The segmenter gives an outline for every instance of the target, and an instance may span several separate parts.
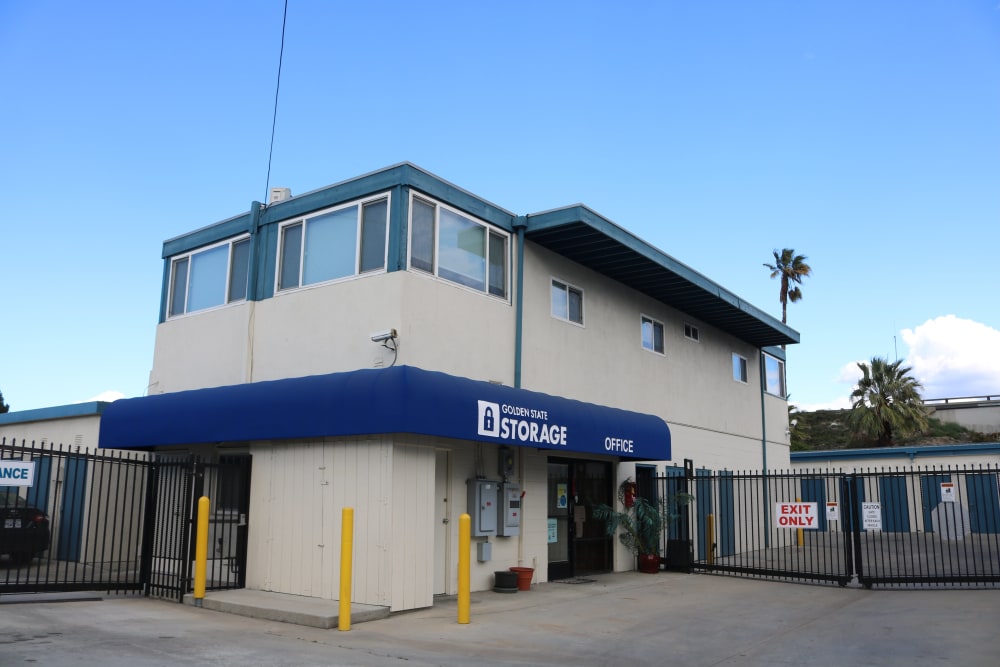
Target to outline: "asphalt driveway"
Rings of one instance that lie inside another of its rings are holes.
[[[246,666],[361,665],[712,665],[990,665],[1000,664],[1000,590],[867,590],[750,580],[704,575],[622,573],[596,576],[583,583],[546,583],[515,594],[473,593],[471,624],[458,625],[455,598],[439,599],[433,608],[393,615],[388,618],[354,625],[351,631],[326,630],[249,618],[163,601],[129,597],[77,601],[0,604],[0,666],[30,665],[175,666],[192,665]]]

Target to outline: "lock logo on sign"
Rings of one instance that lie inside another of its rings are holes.
[[[478,434],[488,436],[499,437],[499,422],[498,418],[500,411],[499,404],[480,400],[478,403]]]

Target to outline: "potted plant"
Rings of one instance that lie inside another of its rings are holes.
[[[638,560],[639,572],[654,573],[659,572],[662,533],[672,520],[676,519],[678,515],[671,512],[670,508],[680,508],[692,500],[693,496],[686,493],[679,493],[667,500],[651,501],[643,497],[635,495],[635,484],[629,477],[618,486],[618,507],[613,508],[603,504],[594,507],[593,514],[594,518],[605,521],[607,534],[612,536],[617,534],[621,543],[627,547]]]

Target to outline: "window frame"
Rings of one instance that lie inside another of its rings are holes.
[[[684,329],[684,338],[695,343],[700,343],[700,331],[698,326],[685,321],[683,325]]]
[[[739,353],[733,352],[732,354],[731,375],[734,381],[743,384],[749,384],[749,366],[748,359]],[[739,368],[741,372],[739,377],[737,377],[737,361],[739,361]]]
[[[167,296],[165,306],[165,319],[169,320],[245,302],[248,298],[249,290],[250,265],[253,259],[248,251],[246,272],[247,284],[241,297],[231,298],[234,261],[237,246],[251,243],[251,236],[246,233],[169,257],[169,270]],[[192,282],[192,270],[195,258],[227,246],[225,273],[225,279],[221,287],[222,298],[220,303],[191,310],[190,305]],[[180,262],[186,262],[183,303],[179,312],[173,311],[177,294],[177,269]]]
[[[467,290],[509,303],[511,302],[511,263],[512,259],[511,234],[505,230],[473,216],[466,212],[420,192],[410,191],[407,218],[407,270],[421,273]],[[482,258],[483,265],[482,288],[469,282],[480,278],[465,274],[447,265],[442,266],[441,229],[441,216],[442,210],[462,221],[482,228],[483,237]],[[414,263],[415,233],[414,213],[418,204],[433,209],[430,221],[430,258],[418,257]],[[496,249],[495,243],[502,244],[502,294],[495,293],[493,277],[496,264],[492,263]],[[441,272],[445,271],[455,274],[455,279]],[[469,281],[460,280],[456,277],[464,275]]]
[[[344,202],[278,222],[275,262],[274,291],[275,296],[287,293],[383,273],[387,272],[389,240],[390,235],[389,222],[391,215],[391,192],[385,191],[362,198]],[[309,240],[309,222],[352,208],[357,208],[354,230],[353,267],[352,273],[312,282],[304,282],[306,271],[306,262]],[[381,267],[362,271],[362,254],[364,249],[365,207],[380,202],[385,202],[385,213]],[[297,283],[293,285],[283,286],[283,274],[286,263],[285,251],[286,245],[286,232],[298,225],[301,229],[298,242]]]
[[[764,366],[765,372],[765,392],[773,396],[784,399],[787,399],[787,390],[785,370],[785,362],[777,357],[762,351],[765,362]],[[773,362],[777,365],[778,377],[777,379],[780,393],[775,393],[770,382],[771,370],[769,362]]]
[[[665,327],[663,322],[645,314],[640,313],[640,344],[642,349],[661,356],[665,356]],[[647,322],[652,326],[652,337],[651,346],[647,346],[643,329]],[[660,349],[656,350],[656,333],[657,327],[659,328],[660,340]]]
[[[586,322],[585,305],[585,292],[583,288],[557,277],[551,276],[549,293],[550,295],[550,315],[555,319],[572,324],[577,326],[584,327]],[[564,316],[556,312],[555,303],[552,297],[554,289],[559,289],[565,291],[566,315]],[[580,320],[577,321],[571,318],[570,299],[570,292],[575,292],[579,294],[580,310]],[[557,284],[562,287],[557,288]]]

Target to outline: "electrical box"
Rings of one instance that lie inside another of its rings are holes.
[[[512,483],[501,484],[498,518],[498,536],[519,536],[522,514],[521,509],[522,499],[520,486]]]
[[[499,482],[479,479],[467,480],[468,492],[468,512],[471,518],[471,535],[476,537],[487,536],[493,536],[497,534]]]
[[[501,477],[505,481],[514,475],[515,457],[511,448],[503,446],[499,448],[498,472]]]

